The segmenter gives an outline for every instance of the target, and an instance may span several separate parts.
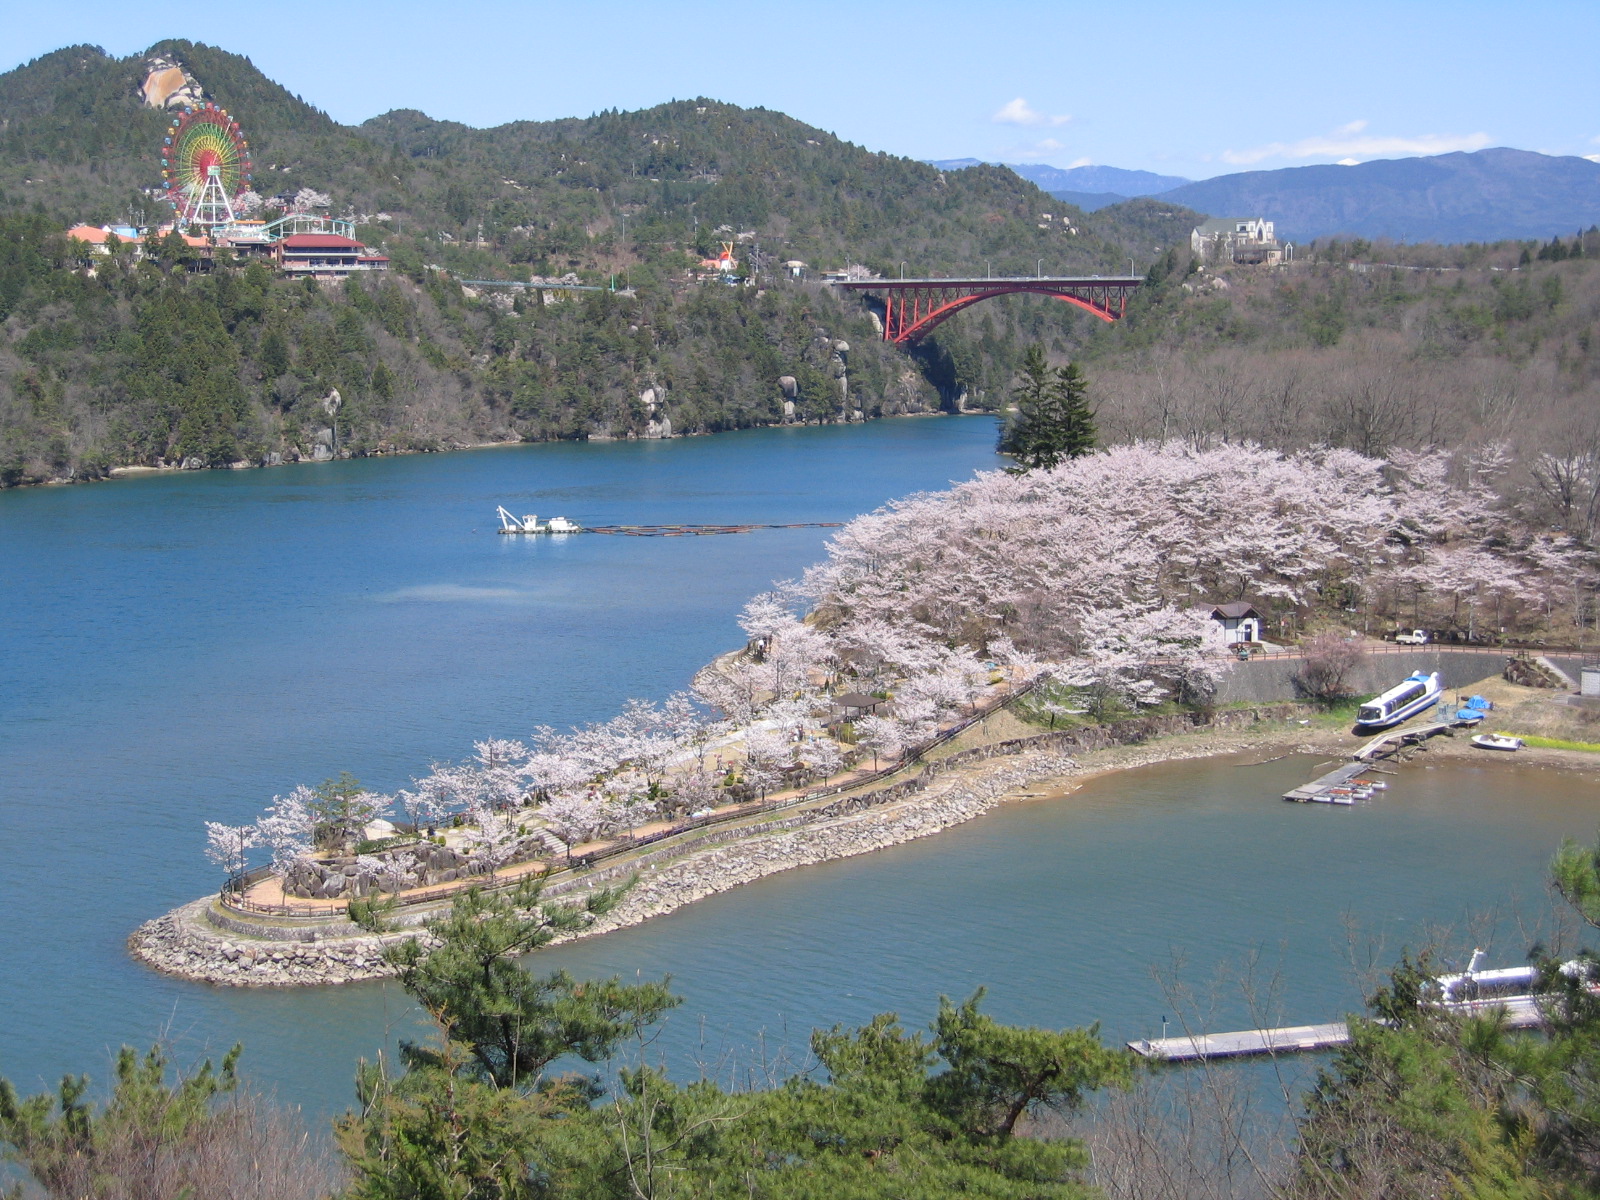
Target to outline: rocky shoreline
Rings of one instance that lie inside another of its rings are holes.
[[[934,834],[982,815],[1027,787],[1064,785],[1068,778],[1164,762],[1264,748],[1318,749],[1308,730],[1255,724],[1239,731],[1214,728],[1153,743],[1107,744],[1084,755],[1049,746],[1008,754],[1002,745],[994,756],[971,750],[973,757],[884,804],[847,796],[828,805],[751,830],[730,832],[730,839],[657,861],[599,873],[579,882],[576,887],[602,882],[602,876],[636,872],[639,879],[615,910],[566,940],[597,935],[638,924],[704,898],[782,871],[867,853]],[[392,977],[394,971],[381,957],[385,944],[424,935],[415,930],[372,936],[342,921],[318,930],[284,930],[280,937],[247,935],[221,926],[214,896],[191,902],[141,926],[128,939],[134,958],[169,976],[221,986],[270,987],[333,985]]]
[[[198,982],[239,987],[332,985],[390,977],[395,971],[381,958],[384,943],[416,934],[352,936],[314,941],[277,941],[245,937],[213,925],[206,917],[216,898],[208,896],[185,905],[139,927],[129,938],[128,946],[134,958],[167,975]]]

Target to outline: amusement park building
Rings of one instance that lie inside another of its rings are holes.
[[[280,270],[286,275],[322,278],[342,278],[359,271],[388,269],[388,257],[374,253],[356,239],[329,233],[294,233],[276,242],[273,249],[274,258]]]
[[[103,255],[111,253],[111,239],[115,238],[119,246],[132,247],[135,258],[143,257],[145,237],[140,231],[128,226],[95,226],[80,223],[67,231],[67,237],[83,243],[94,253]],[[191,247],[203,252],[203,256],[209,256],[211,244],[207,239],[183,234],[184,241]],[[157,230],[155,236],[159,238],[166,235],[171,230]]]
[[[242,222],[219,231],[216,243],[241,256],[268,259],[285,275],[323,279],[341,279],[356,271],[387,270],[389,259],[354,239],[340,234],[298,232],[276,238],[265,232],[260,222]],[[67,231],[67,236],[85,244],[93,254],[109,255],[114,237],[120,246],[130,248],[135,258],[144,258],[146,234],[130,227],[79,225]],[[214,243],[206,238],[185,233],[181,235],[189,246],[199,251],[201,260],[210,260]],[[159,230],[149,236],[164,237],[169,230]]]

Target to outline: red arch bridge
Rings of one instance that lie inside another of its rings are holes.
[[[1144,282],[1144,276],[1123,276],[913,279],[836,281],[833,286],[852,291],[882,293],[884,300],[884,340],[904,345],[913,344],[957,312],[992,297],[1015,294],[1045,295],[1077,306],[1110,323],[1123,317],[1129,294]]]

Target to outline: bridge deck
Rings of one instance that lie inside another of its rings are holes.
[[[1143,276],[1097,276],[969,277],[886,279],[830,281],[835,286],[849,289],[864,290],[878,288],[976,288],[989,286],[1014,288],[1027,285],[1089,287],[1136,287],[1146,282]]]

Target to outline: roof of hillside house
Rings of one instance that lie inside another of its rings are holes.
[[[1239,619],[1252,616],[1260,618],[1262,614],[1248,601],[1238,601],[1216,605],[1212,611],[1213,618],[1234,619]]]
[[[111,236],[116,236],[124,244],[142,241],[141,237],[119,234],[110,229],[80,223],[67,231],[67,236],[91,244],[105,244]]]
[[[365,250],[364,244],[341,235],[301,233],[290,235],[282,239],[282,245],[289,249],[326,249]]]

